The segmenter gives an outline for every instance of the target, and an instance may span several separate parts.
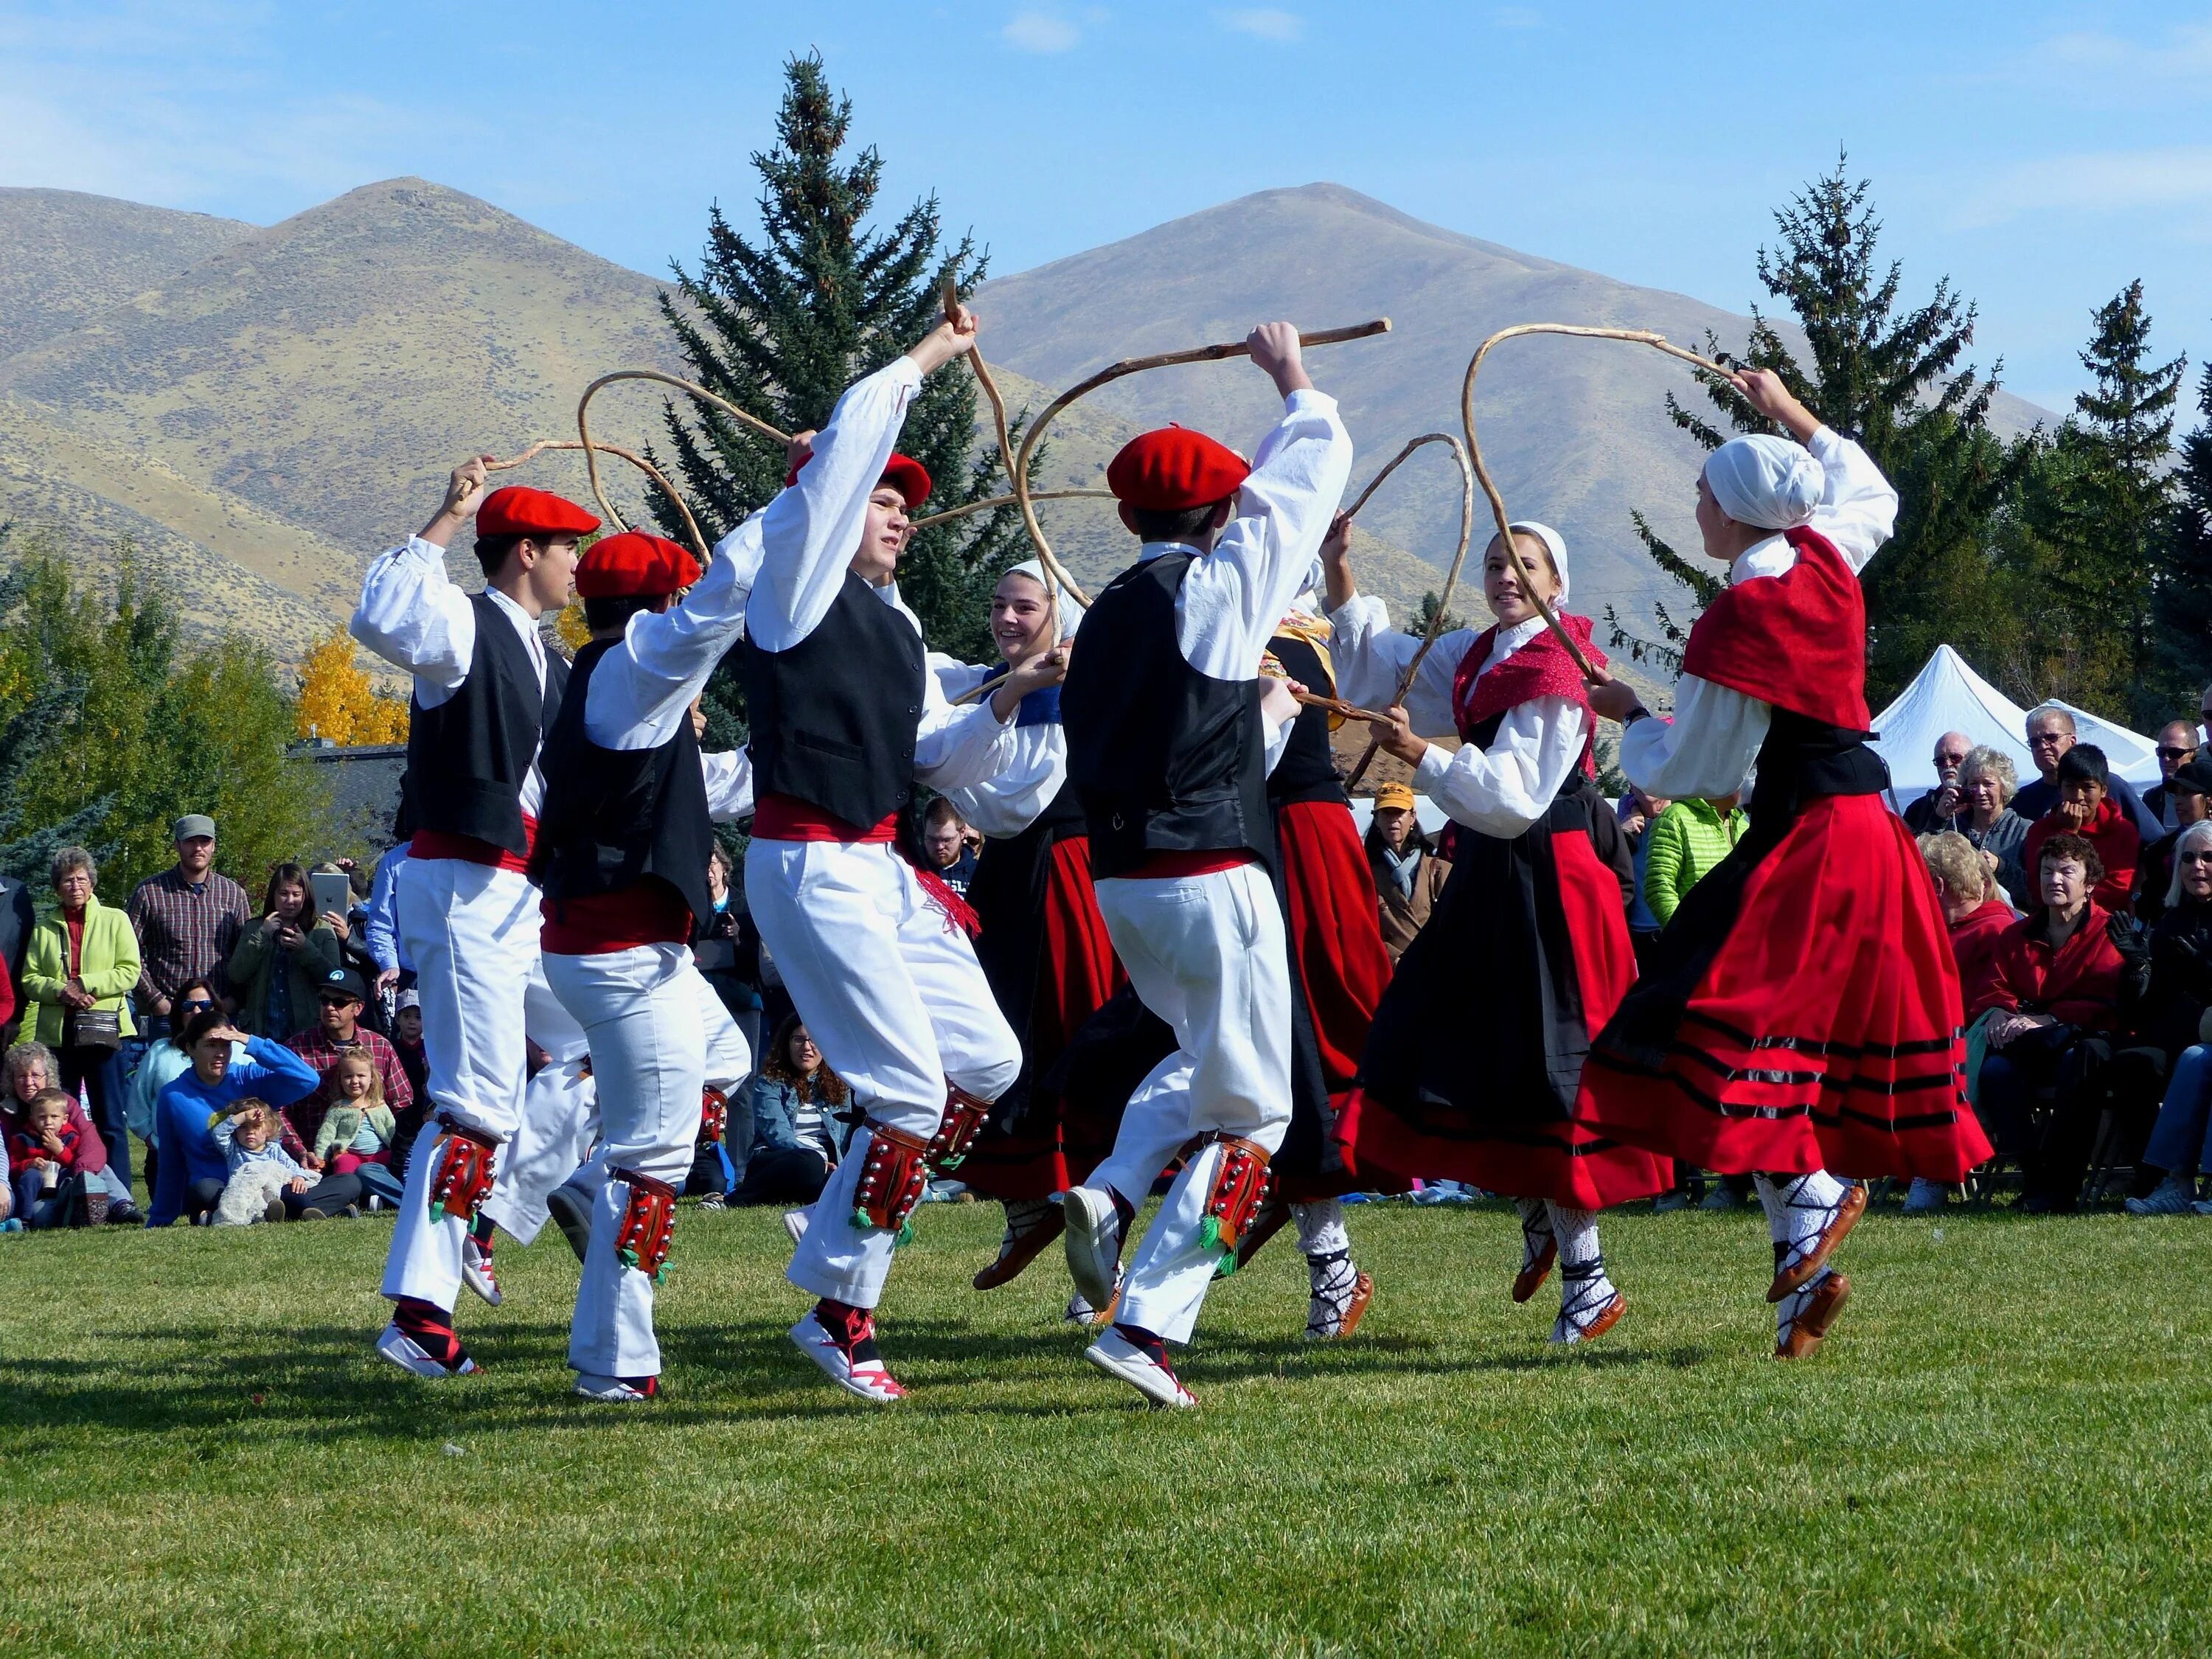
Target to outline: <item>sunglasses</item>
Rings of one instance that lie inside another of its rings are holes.
[[[188,1014],[208,1010],[216,1006],[211,1000],[195,999],[179,1001],[174,1005],[177,1010]]]
[[[2159,758],[2182,761],[2197,752],[2195,747],[2180,747],[2160,745],[2154,750]]]
[[[2182,855],[2180,861],[2185,864],[2212,864],[2212,852],[2193,851]]]

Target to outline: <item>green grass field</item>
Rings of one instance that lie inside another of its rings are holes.
[[[878,1411],[837,1394],[783,1340],[805,1299],[781,1279],[786,1240],[773,1212],[684,1213],[660,1305],[668,1392],[651,1407],[597,1407],[570,1396],[562,1357],[576,1270],[558,1237],[501,1253],[507,1306],[460,1310],[483,1375],[439,1386],[410,1381],[370,1355],[388,1222],[0,1238],[0,1498],[6,1503],[0,1647],[9,1652],[695,1653],[2088,1653],[2204,1652],[2212,1633],[2212,1320],[2199,1269],[2212,1226],[2120,1218],[1869,1217],[1840,1254],[1856,1296],[1822,1354],[1796,1367],[1772,1363],[1764,1223],[1752,1212],[1612,1217],[1605,1237],[1630,1315],[1587,1353],[1547,1349],[1553,1307],[1507,1301],[1516,1233],[1508,1212],[1386,1206],[1354,1212],[1354,1238],[1380,1289],[1364,1328],[1344,1345],[1304,1344],[1304,1267],[1287,1237],[1212,1297],[1184,1371],[1203,1408],[1158,1413],[1082,1364],[1056,1255],[989,1296],[966,1284],[995,1243],[995,1206],[928,1206],[895,1275],[881,1331],[911,1400]]]

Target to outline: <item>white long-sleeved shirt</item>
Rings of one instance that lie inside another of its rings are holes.
[[[750,814],[754,809],[754,782],[749,753],[743,750],[720,751],[701,751],[702,769],[706,787],[710,819],[717,823],[728,823]]]
[[[1621,768],[1638,787],[1657,796],[1713,799],[1741,792],[1771,722],[1771,704],[1686,674],[1677,683],[1674,720],[1639,719],[1626,728],[1621,746]],[[1808,526],[1832,544],[1856,574],[1893,533],[1899,505],[1897,492],[1859,445],[1822,426],[1807,446],[1826,471],[1826,489]],[[1798,562],[1796,550],[1779,532],[1747,549],[1730,566],[1729,584],[1784,574]]]
[[[1414,772],[1413,787],[1429,795],[1455,822],[1502,839],[1518,836],[1541,820],[1554,799],[1572,778],[1589,733],[1589,718],[1579,705],[1561,696],[1532,698],[1506,711],[1488,748],[1467,744],[1452,752],[1431,743]],[[1340,694],[1355,702],[1371,696],[1387,704],[1420,641],[1389,629],[1387,605],[1378,599],[1355,594],[1332,616],[1332,659],[1337,666]],[[1452,691],[1459,665],[1480,636],[1472,629],[1442,635],[1423,660],[1404,702],[1416,734],[1428,738],[1457,732]],[[1539,617],[1498,631],[1477,676],[1492,672],[1545,630]]]
[[[1018,716],[1011,735],[1012,757],[1003,772],[945,793],[963,818],[988,837],[1006,838],[1022,834],[1049,807],[1066,783],[1067,753],[1064,729],[1058,719],[1021,724]],[[970,665],[933,653],[929,659],[930,674],[939,693],[949,700],[968,693],[999,672],[1002,665]]]
[[[865,526],[867,501],[892,453],[906,410],[922,379],[917,364],[904,356],[849,387],[812,445],[812,457],[796,479],[747,525],[758,524],[762,550],[743,617],[746,634],[755,645],[768,651],[787,650],[803,641],[825,618],[847,579]],[[915,769],[918,780],[945,791],[976,784],[1003,771],[1014,757],[1013,724],[1000,721],[988,697],[969,707],[951,707],[933,675],[924,672],[923,709],[917,726]],[[920,623],[890,582],[874,591],[921,634]]]
[[[655,748],[673,738],[718,664],[738,636],[746,617],[748,560],[741,555],[748,539],[742,528],[719,544],[704,574],[679,603],[665,612],[639,612],[629,618],[622,640],[599,659],[591,673],[585,702],[584,729],[591,741],[605,749],[631,750]]]
[[[444,549],[412,536],[408,542],[378,556],[364,576],[362,597],[349,623],[350,635],[373,653],[412,676],[415,700],[423,708],[438,708],[465,681],[473,662],[477,617],[469,596],[451,581],[445,568]],[[488,598],[516,629],[544,687],[546,670],[545,647],[536,621],[506,595],[492,588]],[[535,818],[542,805],[544,780],[535,757],[519,793],[522,811]]]

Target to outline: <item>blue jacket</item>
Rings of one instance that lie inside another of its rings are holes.
[[[752,1148],[756,1152],[766,1146],[795,1151],[803,1146],[796,1127],[801,1103],[795,1085],[763,1075],[757,1075],[752,1085],[753,1130]],[[854,1125],[825,1110],[823,1126],[841,1158],[849,1143]],[[819,1150],[809,1144],[807,1150]]]
[[[234,1058],[220,1084],[203,1084],[195,1070],[188,1070],[163,1088],[155,1104],[161,1154],[156,1185],[149,1200],[148,1225],[167,1226],[179,1216],[190,1186],[199,1180],[227,1181],[229,1171],[226,1146],[213,1132],[214,1122],[239,1100],[255,1097],[280,1108],[306,1097],[319,1086],[319,1076],[305,1060],[281,1043],[261,1036],[246,1041],[244,1058]]]

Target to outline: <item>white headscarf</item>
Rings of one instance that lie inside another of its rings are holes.
[[[1064,641],[1073,637],[1085,612],[1084,608],[1063,584],[1048,579],[1039,560],[1031,559],[1012,565],[1005,574],[1024,575],[1035,581],[1056,600],[1059,625],[1059,639]]]
[[[1535,536],[1547,549],[1558,579],[1559,589],[1550,604],[1555,611],[1565,607],[1569,599],[1570,583],[1568,555],[1564,539],[1557,531],[1540,522],[1528,520],[1516,520],[1510,523],[1510,530]]]
[[[1802,526],[1810,520],[1825,494],[1826,480],[1824,466],[1802,445],[1769,434],[1733,438],[1713,453],[1705,462],[1704,476],[1722,510],[1733,520],[1777,532]]]

